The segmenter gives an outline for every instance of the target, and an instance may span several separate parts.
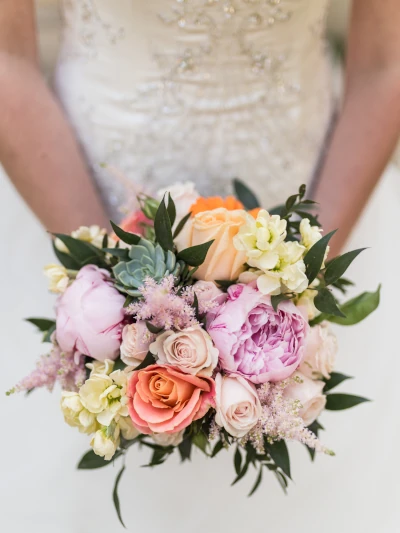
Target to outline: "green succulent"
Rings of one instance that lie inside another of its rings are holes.
[[[122,261],[112,268],[116,279],[116,288],[120,291],[128,294],[133,297],[140,297],[141,294],[139,290],[147,277],[151,277],[158,282],[168,275],[172,275],[178,279],[184,266],[183,262],[177,260],[173,252],[164,250],[159,244],[154,244],[146,239],[141,238],[138,244],[132,246],[129,252],[130,261]]]

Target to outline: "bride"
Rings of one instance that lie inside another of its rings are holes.
[[[397,0],[354,0],[348,52],[345,93],[340,113],[336,113],[330,64],[323,37],[328,0],[63,0],[64,31],[55,80],[56,96],[47,89],[37,67],[33,0],[2,0],[0,7],[0,161],[19,192],[48,231],[68,232],[88,223],[106,226],[110,216],[117,219],[139,189],[154,190],[178,181],[193,180],[202,193],[229,194],[232,178],[238,176],[253,189],[266,207],[278,204],[305,182],[320,205],[325,229],[340,228],[331,254],[339,253],[371,196],[351,240],[356,246],[373,245],[353,269],[361,290],[385,282],[383,309],[362,326],[339,331],[341,370],[359,377],[351,389],[377,400],[337,419],[329,412],[322,421],[328,430],[322,438],[338,453],[335,459],[321,457],[311,466],[304,450],[293,447],[294,480],[286,498],[269,478],[250,500],[245,497],[254,478],[229,488],[233,473],[230,454],[212,463],[197,455],[192,464],[179,467],[177,460],[152,470],[139,468],[146,462],[147,452],[131,451],[121,493],[124,522],[136,531],[266,531],[397,532],[399,488],[392,480],[398,453],[394,443],[400,438],[395,393],[400,367],[391,339],[397,325],[387,292],[395,299],[398,287],[391,235],[399,208],[399,171],[387,165],[400,133],[400,13]],[[64,425],[56,402],[44,391],[36,391],[27,405],[22,397],[3,400],[1,501],[6,502],[1,522],[8,531],[56,532],[116,531],[118,527],[109,493],[117,471],[113,466],[91,473],[74,471],[77,460],[86,450],[84,439]],[[1,175],[0,210],[3,222],[1,274],[2,284],[2,342],[7,364],[3,366],[1,384],[6,391],[29,367],[40,344],[20,318],[30,314],[50,315],[52,302],[39,276],[42,263],[52,256],[48,238]]]

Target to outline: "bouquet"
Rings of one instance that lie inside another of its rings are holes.
[[[268,212],[260,208],[257,198],[241,181],[234,181],[236,197],[201,198],[191,183],[175,185],[153,197],[141,194],[138,198],[140,208],[119,226],[113,223],[113,235],[95,226],[79,229],[71,235],[54,234],[54,250],[59,262],[45,267],[52,292],[57,293],[56,319],[28,318],[43,334],[43,341],[50,344],[48,354],[40,359],[35,370],[9,392],[32,391],[38,387],[53,388],[57,381],[61,387],[61,409],[67,424],[90,436],[91,449],[81,459],[77,468],[95,469],[120,460],[122,465],[114,487],[114,504],[122,523],[118,490],[127,451],[134,445],[151,449],[150,466],[161,465],[172,453],[179,453],[183,462],[189,460],[194,446],[213,459],[223,450],[234,447],[235,484],[253,467],[257,470],[252,494],[260,485],[264,471],[271,471],[285,490],[291,475],[287,441],[298,441],[307,447],[313,459],[315,452],[334,453],[320,441],[318,417],[324,409],[341,410],[368,401],[364,398],[331,391],[349,377],[334,371],[337,342],[329,323],[353,325],[367,317],[379,305],[379,291],[363,294],[344,303],[338,300],[352,284],[343,274],[362,250],[356,250],[328,260],[329,242],[334,232],[323,235],[317,216],[312,214],[316,204],[307,198],[304,186],[283,205]]]

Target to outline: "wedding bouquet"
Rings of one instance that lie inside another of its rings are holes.
[[[140,209],[118,226],[112,223],[113,235],[97,227],[81,228],[71,235],[55,234],[54,251],[60,263],[45,267],[51,291],[58,294],[55,320],[27,319],[44,333],[43,341],[50,344],[49,353],[40,359],[35,370],[8,393],[61,384],[61,407],[66,423],[91,437],[91,448],[77,466],[82,469],[98,468],[124,457],[131,445],[145,446],[152,450],[149,466],[159,465],[177,451],[184,461],[190,459],[193,446],[214,459],[222,450],[234,446],[235,483],[245,476],[250,466],[258,469],[252,493],[259,487],[265,469],[271,471],[285,490],[291,475],[286,441],[295,440],[307,446],[313,459],[315,451],[334,455],[317,437],[322,427],[317,419],[323,410],[347,409],[367,399],[331,391],[349,377],[334,371],[337,342],[329,323],[353,325],[367,317],[379,305],[379,291],[364,294],[340,304],[337,297],[353,284],[342,275],[362,250],[355,250],[328,261],[329,243],[334,231],[323,236],[317,217],[311,214],[316,205],[306,198],[304,186],[283,205],[267,213],[244,183],[234,181],[236,197],[201,198],[190,183],[174,185],[154,197],[139,195]],[[117,488],[125,467],[121,467],[114,489],[114,503],[122,523]]]

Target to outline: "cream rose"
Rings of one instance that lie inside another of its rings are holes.
[[[205,376],[210,377],[218,362],[218,349],[214,347],[210,336],[204,330],[201,326],[194,326],[178,332],[167,331],[163,333],[156,338],[155,342],[150,345],[150,351],[157,356],[159,364],[164,364],[173,366],[178,368],[183,372],[188,374]]]
[[[284,393],[284,397],[288,399],[297,400],[301,403],[301,407],[299,414],[303,419],[306,426],[308,426],[315,421],[323,410],[326,404],[326,396],[323,394],[324,382],[311,379],[300,372],[296,372],[292,383],[285,388]]]
[[[121,359],[126,365],[136,367],[143,361],[148,353],[150,344],[154,341],[155,336],[149,332],[148,328],[144,322],[137,322],[137,323],[126,325],[122,332],[122,343],[120,349]]]
[[[302,373],[311,378],[319,378],[323,377],[329,379],[335,364],[338,348],[337,339],[330,326],[327,322],[323,323],[312,328],[307,338],[305,357],[300,369]]]
[[[225,428],[230,435],[240,438],[247,434],[257,423],[262,413],[262,407],[254,385],[241,376],[223,376],[219,374],[215,377],[216,389],[216,415],[215,420],[218,425]]]
[[[247,213],[243,210],[237,210],[229,211],[224,208],[219,208],[211,211],[203,212],[196,215],[188,221],[184,229],[176,240],[176,244],[179,251],[196,245],[200,245],[212,240],[215,240],[208,253],[205,261],[196,272],[195,277],[200,280],[212,281],[219,280],[235,280],[244,269],[246,261],[246,255],[245,251],[240,251],[235,248],[233,241],[240,228],[246,221]]]
[[[177,446],[182,443],[185,429],[178,432],[170,434],[164,433],[153,433],[151,436],[154,442],[159,445],[164,447],[173,446]]]

